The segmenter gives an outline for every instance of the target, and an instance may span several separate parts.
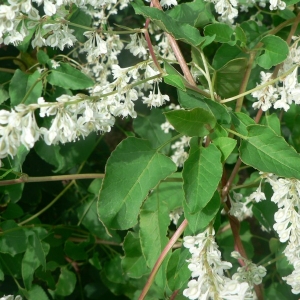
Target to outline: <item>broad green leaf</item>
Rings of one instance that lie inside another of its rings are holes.
[[[80,139],[74,143],[70,143],[55,145],[46,145],[44,141],[38,141],[35,145],[35,150],[40,157],[48,163],[52,165],[56,168],[53,172],[59,172],[63,173],[77,165],[81,164],[83,162],[89,157],[97,143],[97,135],[94,133],[92,133],[84,139]]]
[[[48,55],[42,50],[39,50],[37,54],[37,58],[40,64],[46,64],[50,59]]]
[[[117,233],[113,232],[110,234],[113,236],[109,236],[106,231],[104,226],[103,225],[99,220],[97,213],[97,203],[98,195],[100,191],[101,185],[100,186],[96,194],[97,197],[89,197],[88,200],[77,209],[77,213],[80,224],[82,224],[87,228],[90,233],[95,235],[96,236],[101,239],[115,241],[113,242],[121,243],[121,240]]]
[[[241,27],[241,26],[237,24],[235,28],[235,39],[240,42],[240,46],[243,47],[245,46],[247,42],[247,38],[245,33]]]
[[[175,75],[171,74],[163,77],[165,83],[173,86],[181,90],[186,91],[186,90],[183,77],[179,75]]]
[[[28,243],[33,249],[35,253],[35,258],[38,259],[43,268],[46,269],[46,256],[48,253],[49,249],[49,245],[43,242],[41,242],[40,238],[37,234],[37,233],[33,231],[28,237]]]
[[[280,281],[282,282],[273,282],[266,288],[264,288],[264,293],[265,299],[272,299],[291,300],[298,300],[299,297],[298,297],[294,294],[291,292],[291,286],[286,283],[285,281]]]
[[[166,14],[166,13],[158,9],[144,6],[140,6],[135,3],[131,4],[134,9],[136,14],[141,14],[146,18],[150,18],[154,24],[161,28],[164,31],[172,35],[175,39],[180,40],[191,45],[196,46],[200,45],[203,47],[209,44],[213,41],[214,37],[202,37],[199,31],[194,27],[188,24],[182,24]]]
[[[40,266],[40,262],[37,258],[36,256],[36,252],[32,246],[28,245],[22,261],[22,276],[24,284],[26,290],[30,290],[31,288],[35,270]]]
[[[121,262],[122,266],[122,269],[128,277],[133,278],[140,278],[144,275],[150,272],[150,270],[147,266],[145,259],[142,252],[139,235],[136,233],[129,231],[126,236],[123,243],[123,247],[125,254]]]
[[[9,99],[9,94],[4,88],[0,86],[0,104],[1,104],[8,99]]]
[[[93,80],[86,75],[81,72],[68,64],[64,63],[60,63],[60,65],[58,68],[51,70],[51,73],[47,77],[48,82],[53,85],[68,89],[76,90],[83,89],[93,86],[94,83]]]
[[[240,24],[241,28],[245,34],[247,39],[247,45],[250,49],[256,46],[262,36],[267,30],[266,26],[261,24],[259,26],[256,21],[250,20],[248,21],[243,22]]]
[[[287,6],[288,6],[298,3],[298,1],[296,0],[286,0],[283,2],[285,2]]]
[[[238,46],[232,46],[228,44],[222,44],[217,50],[215,55],[214,56],[212,64],[213,68],[218,69],[222,68],[225,64],[232,60],[239,58],[247,57],[247,53],[246,55],[243,51],[242,53],[240,49]]]
[[[157,197],[159,198],[161,202],[162,202],[168,206],[168,210],[169,212],[180,207],[182,207],[182,203],[184,199],[184,195],[182,186],[183,184],[182,177],[182,173],[178,172],[176,172],[167,178],[167,180],[171,180],[170,181],[162,182],[157,188],[153,190],[150,196],[151,199],[155,199]]]
[[[81,260],[85,261],[88,257],[86,251],[86,243],[82,243],[76,244],[71,241],[66,241],[64,249],[65,254],[70,258],[75,261]]]
[[[199,94],[193,93],[190,91],[187,93],[181,92],[183,91],[178,90],[178,100],[182,107],[187,109],[198,108],[202,108],[214,115],[218,122],[218,123],[223,124],[230,124],[231,118],[225,106],[214,101],[210,99],[204,98],[202,98]]]
[[[172,254],[168,262],[167,271],[166,276],[167,274],[167,283],[170,289],[170,290],[174,291],[177,289],[179,289],[186,284],[189,278],[190,278],[191,272],[188,268],[188,266],[186,262],[186,260],[190,258],[190,254],[188,250],[189,249],[176,249]]]
[[[61,296],[67,296],[71,294],[74,291],[76,284],[77,279],[75,274],[67,269],[67,267],[62,267],[61,269],[61,273],[59,276],[59,278],[56,287],[55,294]]]
[[[261,120],[260,124],[263,125],[265,125],[272,129],[276,134],[280,136],[281,134],[281,128],[280,121],[278,117],[274,112],[273,114],[269,115],[265,115]]]
[[[220,137],[213,140],[214,145],[220,150],[222,155],[221,160],[223,162],[227,159],[234,149],[237,143],[238,142],[234,139],[226,137]]]
[[[102,269],[102,265],[99,257],[99,253],[94,252],[93,257],[92,257],[88,260],[90,264],[96,268],[97,270],[101,270]]]
[[[18,69],[17,69],[14,74],[9,86],[9,91],[10,101],[12,106],[16,106],[21,103],[27,104],[37,103],[37,99],[41,96],[42,92],[42,83],[40,80],[40,73],[37,71],[30,75],[25,73]],[[29,92],[28,96],[25,100],[25,95]],[[24,100],[26,102],[22,102]]]
[[[275,203],[274,203],[270,201],[262,201],[258,203],[254,203],[254,204],[252,208],[253,214],[259,223],[260,224],[265,227],[268,231],[272,231],[273,226],[274,222],[274,215],[278,209]]]
[[[33,285],[30,291],[28,291],[28,299],[34,299],[45,300],[49,300],[48,296],[47,295],[43,289],[43,288],[37,285]]]
[[[231,113],[232,121],[235,131],[245,136],[248,134],[247,127],[247,126],[256,124],[255,123],[255,122],[251,117],[244,113],[238,112],[234,112],[236,113]]]
[[[221,137],[228,137],[228,131],[225,129],[225,125],[224,127],[220,125],[217,123],[215,127],[211,133],[209,135],[210,139],[213,140],[214,140]]]
[[[214,195],[213,196],[202,210],[196,213],[190,213],[190,211],[186,204],[184,204],[184,215],[188,222],[188,228],[192,233],[194,235],[198,234],[198,233],[203,231],[214,219],[220,209],[221,201],[218,191],[215,191]]]
[[[0,246],[0,252],[3,253],[7,253],[11,255],[12,256],[14,256],[19,253],[25,252],[25,251],[27,247],[27,238],[23,228],[17,225],[15,221],[11,220],[9,220],[1,223]]]
[[[140,214],[140,230],[139,234],[141,243],[142,251],[148,266],[151,270],[153,268],[159,256],[168,242],[167,234],[168,230],[168,227],[170,223],[168,206],[166,201],[171,199],[164,199],[160,197],[160,188],[164,188],[165,183],[161,183],[156,189],[155,192],[150,195],[142,207]],[[169,256],[169,253],[167,257],[161,266],[156,276],[155,281],[160,287],[164,288],[166,283],[166,278],[165,274],[166,270],[166,262]]]
[[[166,142],[172,137],[172,132],[164,133],[160,125],[166,121],[161,109],[151,109],[150,114],[148,115],[138,115],[138,117],[133,120],[133,124],[134,130],[140,137],[148,140],[153,148],[157,148]],[[164,150],[169,152],[169,147],[165,147]]]
[[[288,261],[285,255],[284,256],[284,252],[286,245],[281,243],[276,254],[276,269],[280,276],[282,277],[290,275],[294,269],[294,268]]]
[[[233,33],[234,35],[234,29],[233,31],[232,27],[227,24],[221,23],[214,23],[216,24],[212,24],[205,26],[204,31],[205,36],[215,36],[215,41],[218,42],[223,43],[227,43],[231,45],[233,45],[236,43]]]
[[[196,213],[203,209],[209,202],[216,190],[220,181],[222,174],[221,152],[218,149],[214,144],[210,144],[207,148],[205,148],[198,144],[198,138],[193,138],[190,142],[190,151],[188,159],[185,161],[182,174],[183,176],[183,187],[185,195],[185,199],[190,213]]]
[[[284,40],[277,36],[269,35],[262,38],[260,42],[264,44],[263,49],[264,53],[260,55],[257,59],[257,64],[266,69],[270,69],[273,66],[277,65],[282,62],[286,59],[289,53],[289,49],[287,44]]]
[[[176,6],[171,9],[166,11],[166,14],[174,19],[178,22],[184,24],[188,24],[195,27],[202,27],[209,23],[211,23],[215,18],[211,11],[209,3],[202,0],[197,0],[187,3],[183,3]]]
[[[280,247],[280,241],[276,238],[271,238],[269,241],[269,245],[270,251],[271,253],[276,254]]]
[[[15,219],[20,217],[24,214],[23,209],[17,204],[13,203],[9,202],[11,203],[8,203],[7,207],[1,216],[2,218],[7,219]]]
[[[243,75],[246,69],[247,65],[247,58],[238,58],[230,61],[225,65],[221,68],[215,71],[215,84],[214,86],[216,90],[217,94],[224,98],[232,97],[239,94],[239,90],[243,79]]]
[[[241,158],[244,163],[253,167],[263,172],[272,173],[283,177],[300,179],[300,156],[282,137],[277,135],[273,130],[265,126],[259,125],[251,125],[247,127],[248,135],[241,143],[240,150],[239,148]]]
[[[98,203],[98,212],[100,219],[107,228],[112,229],[126,229],[130,228],[136,224],[140,206],[150,190],[154,188],[158,183],[176,170],[175,164],[167,157],[152,149],[148,141],[135,138],[128,138],[120,143],[107,162],[105,176],[102,186]]]
[[[195,108],[191,110],[176,110],[164,113],[168,120],[177,131],[185,135],[190,136],[198,136],[202,137],[208,135],[210,131],[215,127],[216,121],[215,117],[209,112],[201,108]]]
[[[85,28],[81,28],[80,29],[80,25],[84,27],[91,27],[92,19],[91,15],[88,14],[83,11],[82,9],[78,8],[77,8],[75,12],[74,12],[69,20],[71,22],[75,24],[78,24],[79,26],[75,26],[69,25],[69,28],[74,30],[73,34],[74,34],[76,38],[79,42],[84,43],[86,40],[85,36],[82,34],[87,31]]]

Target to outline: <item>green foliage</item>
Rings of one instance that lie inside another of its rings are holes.
[[[255,263],[266,265],[267,271],[262,287],[265,299],[298,299],[283,277],[291,275],[294,268],[285,256],[285,249],[292,239],[281,242],[282,238],[276,229],[283,204],[273,197],[272,180],[264,179],[271,173],[296,184],[300,178],[300,132],[299,85],[285,93],[294,80],[285,81],[299,64],[290,47],[297,47],[299,31],[297,1],[286,0],[287,8],[268,11],[269,3],[262,9],[245,1],[239,1],[237,23],[221,22],[216,11],[217,2],[196,0],[161,9],[155,1],[150,4],[137,0],[125,8],[121,2],[113,6],[87,7],[73,4],[61,7],[52,15],[41,6],[37,8],[46,14],[33,22],[27,12],[6,22],[0,14],[0,28],[18,20],[17,31],[28,25],[25,38],[8,43],[11,29],[0,36],[0,172],[0,297],[10,294],[32,300],[73,299],[139,299],[145,288],[149,288],[144,299],[188,299],[182,295],[192,277],[188,266],[191,253],[183,245],[185,236],[195,236],[209,228],[211,233],[200,253],[204,268],[208,268],[208,246],[215,247],[214,237],[224,260],[234,265],[223,274],[229,280],[240,265],[230,254],[236,248]],[[73,143],[51,143],[51,137],[62,134],[73,135]],[[70,34],[63,51],[59,44],[67,35],[51,43],[48,39],[68,29]],[[286,231],[298,230],[299,224],[285,223]],[[298,189],[294,188],[286,197],[300,198]],[[272,72],[271,83],[261,83],[261,78]],[[154,102],[147,107],[142,103],[148,94]],[[290,201],[295,217],[299,217],[299,207]],[[129,45],[129,34],[137,36],[136,45]],[[37,137],[30,125],[34,120],[39,128]],[[56,129],[47,136],[43,132],[57,123]],[[205,272],[212,277],[216,263]],[[66,101],[56,101],[63,95],[72,96]],[[273,105],[283,100],[281,112]],[[258,102],[254,92],[264,93]],[[37,105],[41,96],[48,104]],[[241,5],[251,5],[241,13]],[[68,132],[65,125],[68,121],[72,130]],[[261,191],[267,200],[258,199]],[[100,53],[103,40],[107,47]],[[294,67],[281,66],[288,61]],[[223,277],[221,266],[218,276]],[[15,150],[16,139],[20,142]]]

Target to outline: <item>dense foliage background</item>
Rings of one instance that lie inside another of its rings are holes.
[[[298,82],[300,14],[297,1],[257,1],[212,0],[144,2],[75,0],[55,1],[5,0],[0,3],[0,156],[1,160],[0,203],[0,296],[20,295],[25,299],[264,299],[298,299],[300,291],[299,274],[300,233],[299,228],[300,183],[300,157],[299,120],[300,86]]]

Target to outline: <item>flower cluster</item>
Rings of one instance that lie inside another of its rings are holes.
[[[299,211],[300,205],[300,181],[296,179],[280,178],[273,174],[262,174],[262,178],[271,185],[274,192],[271,199],[278,207],[278,211],[274,214],[275,223],[273,226],[279,237],[280,242],[284,243],[287,242],[287,245],[284,251],[283,251],[288,260],[294,267],[294,271],[290,275],[283,277],[292,288],[292,292],[295,294],[300,294],[300,284],[299,280],[300,270],[299,272],[300,260],[299,254],[300,252],[300,230],[299,226],[300,222],[300,215]],[[265,200],[265,197],[260,188],[255,192],[257,203],[261,200]]]
[[[0,300],[22,300],[22,297],[18,295],[19,296],[14,297],[13,295],[6,295],[8,296],[4,296],[0,298]]]
[[[246,282],[251,286],[258,285],[262,283],[262,279],[266,274],[266,269],[262,266],[258,266],[250,261],[250,260],[246,259],[242,256],[241,256],[239,252],[235,251],[234,250],[231,254],[232,257],[238,260],[242,260],[244,262],[244,266],[237,269],[237,271],[232,277],[233,280],[237,280],[239,282]]]
[[[293,266],[295,270],[291,274],[284,278],[288,284],[292,286],[292,291],[295,295],[300,293],[299,271],[300,259],[299,255],[300,251],[300,230],[299,226],[300,222],[300,215],[299,211],[300,205],[300,181],[295,179],[283,179],[271,174],[265,175],[266,179],[271,185],[274,193],[271,199],[274,203],[276,203],[279,209],[274,215],[275,223],[273,227],[278,234],[281,243],[289,242],[286,247],[284,253],[288,260]]]
[[[288,58],[286,59],[279,72],[279,76],[292,69],[292,72],[280,80],[280,82],[275,85],[268,85],[263,88],[252,93],[253,97],[259,100],[253,104],[253,107],[257,109],[261,108],[264,112],[273,106],[275,109],[282,108],[287,111],[292,103],[300,104],[300,84],[298,81],[298,65],[300,61],[299,57],[300,53],[300,48],[296,46],[298,45],[298,39],[290,49]],[[261,85],[265,85],[269,81],[271,80],[272,73],[268,73],[261,71]]]
[[[240,221],[242,221],[247,218],[253,216],[252,208],[254,202],[259,202],[266,199],[265,195],[261,190],[261,182],[260,184],[256,191],[252,193],[247,197],[246,196],[244,202],[243,200],[243,196],[241,193],[237,193],[233,192],[232,197],[229,194],[229,198],[231,205],[231,207],[228,213],[234,216]],[[265,229],[268,230],[272,230],[269,228]]]
[[[184,247],[188,248],[192,256],[188,261],[189,263],[188,268],[192,271],[191,276],[193,279],[189,281],[188,288],[183,291],[184,296],[190,299],[237,299],[241,300],[246,299],[253,299],[254,296],[251,287],[248,282],[241,282],[242,276],[231,279],[225,276],[225,271],[232,267],[231,263],[221,260],[221,254],[215,241],[214,236],[214,230],[209,227],[204,232],[194,236],[188,236],[184,237]]]

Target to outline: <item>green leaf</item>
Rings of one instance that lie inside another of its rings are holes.
[[[9,202],[11,203],[8,203],[7,207],[3,214],[2,213],[2,218],[7,219],[15,219],[20,217],[24,214],[23,209],[17,204],[13,203]]]
[[[131,4],[134,9],[136,14],[142,15],[146,18],[150,18],[153,23],[159,27],[164,31],[172,35],[176,40],[180,40],[191,45],[196,46],[200,45],[203,47],[209,44],[213,41],[214,37],[202,37],[199,31],[194,27],[188,24],[182,24],[166,14],[166,13],[156,8],[152,8],[144,6],[140,6],[135,3]]]
[[[33,248],[35,253],[35,257],[37,258],[44,269],[46,269],[46,256],[48,253],[49,249],[49,245],[45,243],[41,242],[40,238],[36,232],[32,231],[32,234],[28,236],[28,241],[29,245]]]
[[[241,28],[245,34],[247,39],[247,45],[250,49],[256,46],[259,41],[260,40],[262,35],[267,31],[267,27],[261,24],[259,25],[254,21],[251,20],[241,23]]]
[[[230,124],[231,120],[231,118],[225,106],[214,101],[210,99],[200,97],[200,95],[192,92],[185,93],[179,90],[178,91],[178,100],[182,107],[185,108],[189,109],[196,108],[202,108],[214,115],[218,122],[218,123],[223,124]]]
[[[136,224],[140,206],[150,190],[154,188],[158,183],[176,170],[175,164],[167,157],[152,149],[148,141],[135,138],[128,138],[120,143],[107,162],[105,176],[102,186],[98,203],[98,212],[100,219],[107,228],[112,229],[126,229],[130,228]]]
[[[170,222],[168,206],[166,200],[168,201],[170,199],[162,199],[160,196],[160,188],[163,188],[164,184],[163,182],[156,188],[155,192],[150,195],[142,207],[140,214],[140,233],[139,231],[140,238],[143,254],[146,260],[148,266],[151,270],[153,268],[159,256],[165,247],[168,242],[167,233]],[[155,281],[158,285],[164,289],[166,282],[166,278],[165,274],[166,270],[166,262],[169,256],[169,253],[161,266],[156,276]]]
[[[234,149],[237,143],[238,142],[234,139],[226,137],[219,137],[215,139],[214,138],[213,142],[215,146],[219,149],[222,155],[221,161],[223,162],[227,159]]]
[[[30,290],[31,288],[35,270],[40,266],[40,261],[37,259],[35,249],[30,245],[28,245],[22,261],[22,276],[24,284],[26,290]]]
[[[123,243],[123,247],[125,255],[121,262],[122,268],[126,275],[131,278],[140,278],[144,275],[149,273],[150,269],[148,268],[144,257],[142,252],[139,235],[136,233],[129,231],[126,236]]]
[[[8,99],[9,99],[9,94],[4,88],[0,86],[0,104],[1,104]]]
[[[277,65],[282,62],[286,59],[289,53],[289,49],[287,44],[284,40],[277,36],[269,35],[262,38],[260,42],[264,44],[263,51],[265,52],[257,58],[257,64],[266,69],[270,69],[273,66]]]
[[[57,168],[52,172],[59,172],[63,173],[75,166],[80,164],[86,160],[90,155],[92,153],[97,142],[97,137],[96,133],[92,133],[84,139],[77,140],[76,143],[69,143],[57,145],[46,145],[44,141],[38,141],[35,145],[35,150],[40,157],[48,163],[53,165]]]
[[[89,199],[77,209],[77,214],[81,224],[82,224],[87,228],[90,233],[96,235],[98,238],[106,240],[110,240],[119,243],[121,242],[121,240],[117,233],[113,232],[112,231],[112,236],[109,236],[106,232],[105,228],[101,222],[99,220],[97,213],[97,200],[101,185],[96,193],[97,197],[89,197]],[[101,181],[102,183],[102,178]]]
[[[51,73],[47,77],[48,82],[53,85],[68,89],[76,90],[83,89],[93,86],[94,84],[93,80],[81,72],[77,69],[74,68],[68,64],[64,63],[60,63],[60,65],[58,68],[51,70]]]
[[[216,121],[215,117],[209,112],[201,108],[195,108],[191,110],[176,110],[164,113],[168,120],[178,132],[182,133],[188,136],[198,136],[202,137],[208,135],[210,131],[215,127]]]
[[[173,86],[181,90],[186,91],[185,85],[184,82],[185,80],[180,75],[176,75],[170,74],[172,75],[167,75],[163,77],[165,83]]]
[[[272,299],[291,300],[296,300],[300,297],[298,297],[291,292],[291,286],[286,284],[285,280],[280,282],[272,282],[268,287],[264,289],[264,295],[266,299]]]
[[[37,58],[40,64],[48,64],[46,63],[50,60],[49,56],[44,52],[45,51],[39,50],[37,54]]]
[[[188,250],[189,249],[176,249],[172,254],[168,262],[167,271],[166,276],[167,274],[167,283],[170,290],[174,291],[177,289],[179,289],[186,284],[189,278],[190,278],[191,272],[188,268],[188,266],[186,262],[186,260],[190,258],[190,254]]]
[[[241,159],[244,163],[253,167],[263,172],[272,173],[283,177],[300,179],[300,175],[299,171],[300,167],[300,156],[282,137],[277,135],[273,130],[265,126],[259,125],[251,125],[247,127],[248,135],[242,142],[239,150]]]
[[[0,248],[0,252],[3,253],[7,253],[11,255],[11,256],[15,256],[18,253],[26,252],[25,251],[27,247],[27,238],[23,228],[18,226],[16,222],[12,220],[1,222]]]
[[[196,0],[189,3],[183,3],[176,6],[171,9],[166,11],[166,14],[171,17],[178,22],[184,24],[188,24],[195,27],[202,27],[207,24],[212,22],[215,18],[211,11],[209,4],[201,0]]]
[[[281,126],[280,121],[278,117],[274,112],[273,114],[269,115],[265,115],[261,120],[260,124],[263,125],[265,125],[271,128],[276,134],[280,136],[281,134]]]
[[[231,113],[232,121],[235,131],[245,136],[248,134],[247,127],[247,126],[256,124],[254,120],[251,117],[244,113],[238,112],[234,112],[236,113]]]
[[[225,98],[228,98],[239,94],[239,90],[243,79],[243,75],[246,69],[247,65],[247,58],[238,58],[230,61],[225,65],[221,68],[215,72],[215,87],[217,94]]]
[[[37,71],[30,75],[25,73],[18,69],[17,69],[14,74],[9,86],[9,93],[11,104],[12,106],[16,106],[21,103],[27,93],[31,89],[32,89],[26,100],[22,103],[27,104],[37,103],[37,99],[41,96],[42,92],[42,83],[40,80],[40,73]]]
[[[222,43],[227,43],[231,45],[234,45],[236,42],[234,38],[234,31],[231,26],[227,25],[229,24],[219,23],[214,23],[216,24],[212,24],[205,26],[204,31],[205,36],[215,36],[215,40],[214,41]]]
[[[198,142],[197,138],[193,138],[190,142],[190,151],[188,159],[185,161],[183,171],[183,187],[185,195],[185,199],[190,213],[196,213],[203,209],[209,202],[216,190],[220,181],[222,174],[221,152],[218,149],[214,144],[210,144],[207,148],[203,148]]]
[[[237,46],[232,46],[228,44],[222,44],[217,50],[215,55],[214,56],[213,60],[212,65],[215,69],[219,69],[223,67],[225,64],[232,60],[239,58],[248,57],[244,52],[241,52],[240,48]]]
[[[71,241],[66,241],[65,245],[64,250],[67,256],[71,258],[71,259],[75,261],[82,260],[86,260],[88,257],[86,251],[86,243],[84,243],[76,244]]]
[[[90,15],[86,13],[82,10],[78,8],[77,8],[75,12],[72,15],[69,21],[75,24],[76,24],[87,27],[91,27],[92,19],[91,15]],[[82,34],[88,30],[84,28],[80,28],[80,26],[75,26],[69,25],[69,28],[74,30],[73,34],[74,34],[76,38],[79,42],[84,43],[86,40],[85,36]]]
[[[165,122],[165,117],[163,114],[161,109],[156,109],[152,108],[149,115],[138,115],[138,117],[133,120],[133,124],[134,130],[140,137],[148,140],[153,148],[157,148],[166,142],[172,137],[172,132],[164,133],[160,125]],[[164,148],[165,152],[169,151],[169,146]]]
[[[184,215],[188,222],[188,227],[194,236],[195,235],[202,231],[213,221],[219,210],[220,209],[221,201],[218,191],[215,191],[214,195],[213,196],[202,210],[194,214],[190,212],[189,208],[187,206],[185,202],[184,205]]]
[[[55,294],[61,296],[67,296],[71,294],[74,291],[76,284],[77,279],[75,274],[67,269],[67,267],[63,267],[62,269],[61,267],[61,273],[58,280],[56,287]]]
[[[28,294],[28,299],[34,299],[45,300],[49,300],[48,296],[47,295],[43,289],[39,286],[37,285],[33,285],[31,289]]]

